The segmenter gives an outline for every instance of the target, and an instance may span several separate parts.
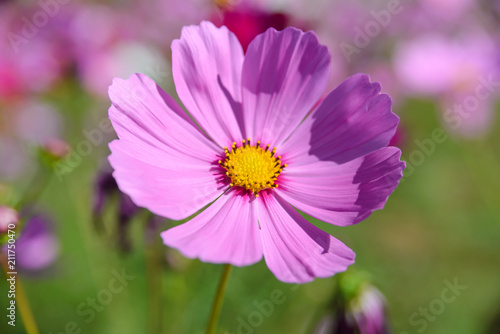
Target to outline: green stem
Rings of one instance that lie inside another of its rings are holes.
[[[216,294],[212,307],[208,325],[207,327],[206,334],[215,334],[217,324],[222,306],[223,302],[224,294],[227,284],[232,267],[230,264],[225,264],[222,272]]]
[[[17,303],[17,307],[18,309],[27,334],[39,334],[39,331],[25,292],[21,283],[20,278],[16,273],[16,295],[15,299]],[[8,271],[7,264],[2,259],[1,263],[4,270],[7,276]]]
[[[26,295],[20,280],[20,278],[18,275],[16,284],[17,292],[17,298],[16,298],[23,323],[26,330],[27,334],[39,334],[39,331],[37,325],[30,307],[29,302]]]
[[[148,295],[148,325],[149,333],[163,333],[162,319],[163,312],[163,305],[162,272],[161,268],[163,267],[161,254],[163,246],[159,238],[154,240],[151,244],[147,244],[145,248],[146,275]],[[146,229],[148,228],[146,222]]]

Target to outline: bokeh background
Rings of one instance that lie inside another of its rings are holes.
[[[278,1],[140,0],[89,2],[74,0],[0,1],[0,206],[15,208],[21,217],[17,230],[17,270],[40,333],[203,333],[222,266],[187,259],[160,244],[159,232],[177,224],[151,215],[139,208],[117,190],[106,159],[114,133],[107,120],[107,88],[115,76],[125,78],[138,71],[151,77],[171,95],[176,96],[171,73],[171,41],[179,37],[182,26],[209,20],[218,25],[226,24],[237,35],[244,47],[258,34],[270,27],[294,26],[315,32],[332,53],[332,72],[329,90],[354,73],[367,72],[393,99],[393,109],[402,120],[392,144],[401,148],[408,167],[402,181],[383,209],[358,225],[341,228],[307,218],[345,243],[358,254],[354,268],[385,296],[388,322],[394,333],[500,334],[500,137],[498,116],[500,91],[500,1],[446,0],[307,1],[303,0]],[[322,319],[334,313],[330,308],[339,283],[334,276],[297,287],[277,281],[262,261],[257,265],[233,269],[219,325],[218,333],[312,333]],[[7,324],[7,280],[0,277],[0,333],[26,333],[18,311],[15,328]],[[283,297],[269,312],[258,308],[275,293]],[[460,285],[450,303],[449,285]]]

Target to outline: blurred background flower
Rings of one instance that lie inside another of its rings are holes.
[[[45,216],[38,214],[29,218],[24,224],[19,236],[16,241],[16,261],[17,269],[23,272],[34,273],[46,270],[55,263],[59,255],[60,248],[58,240],[53,229],[53,223]]]
[[[37,99],[24,98],[7,104],[3,106],[0,116],[0,155],[2,163],[0,166],[0,178],[6,180],[12,180],[23,177],[32,172],[36,163],[33,158],[33,147],[46,145],[62,136],[63,128],[63,122],[59,113],[52,105]]]

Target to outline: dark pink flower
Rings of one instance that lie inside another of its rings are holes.
[[[344,270],[354,262],[354,253],[342,243],[308,222],[294,208],[332,224],[343,226],[357,223],[369,216],[374,210],[381,209],[401,178],[404,166],[399,149],[387,146],[397,127],[398,118],[391,110],[391,99],[380,92],[380,84],[370,82],[367,75],[358,74],[347,79],[333,91],[306,117],[323,94],[329,78],[330,58],[327,48],[321,45],[314,33],[291,28],[280,31],[269,29],[251,42],[245,55],[235,35],[225,27],[217,28],[210,22],[202,22],[200,26],[185,27],[179,40],[173,41],[173,76],[178,95],[198,126],[185,113],[172,98],[150,79],[138,73],[125,80],[116,78],[109,91],[112,102],[109,115],[119,139],[110,143],[111,154],[109,158],[119,187],[137,204],[159,215],[178,220],[191,216],[209,204],[205,210],[190,221],[161,233],[164,243],[179,250],[188,257],[215,263],[228,263],[239,266],[250,265],[264,257],[270,270],[283,282],[308,282],[317,277],[327,277]]]
[[[278,30],[282,30],[287,26],[288,20],[287,16],[282,13],[274,13],[245,4],[233,8],[229,8],[223,11],[222,17],[220,25],[224,25],[235,34],[242,46],[245,53],[251,41],[258,35],[264,32],[269,28],[274,28]],[[219,23],[219,20],[215,20],[215,23]]]

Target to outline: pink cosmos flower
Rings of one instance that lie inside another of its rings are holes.
[[[358,223],[383,206],[400,179],[404,168],[399,149],[387,146],[397,127],[398,117],[391,112],[391,99],[380,92],[380,84],[369,82],[368,76],[359,74],[349,78],[327,95],[308,117],[309,112],[321,97],[329,79],[330,58],[327,48],[320,45],[314,33],[291,28],[280,31],[269,29],[251,42],[245,55],[236,37],[226,27],[216,28],[212,23],[203,22],[198,26],[185,27],[179,40],[173,41],[173,75],[178,95],[195,121],[191,120],[170,96],[144,75],[136,74],[126,80],[115,79],[109,91],[112,102],[109,115],[119,139],[110,143],[111,154],[109,158],[119,187],[138,205],[174,220],[184,219],[210,204],[206,209],[188,222],[161,233],[165,244],[177,249],[187,257],[215,263],[228,263],[238,266],[250,265],[264,258],[271,271],[282,281],[303,283],[343,271],[354,261],[354,253],[340,241],[308,222],[293,207],[325,222],[342,226]]]

